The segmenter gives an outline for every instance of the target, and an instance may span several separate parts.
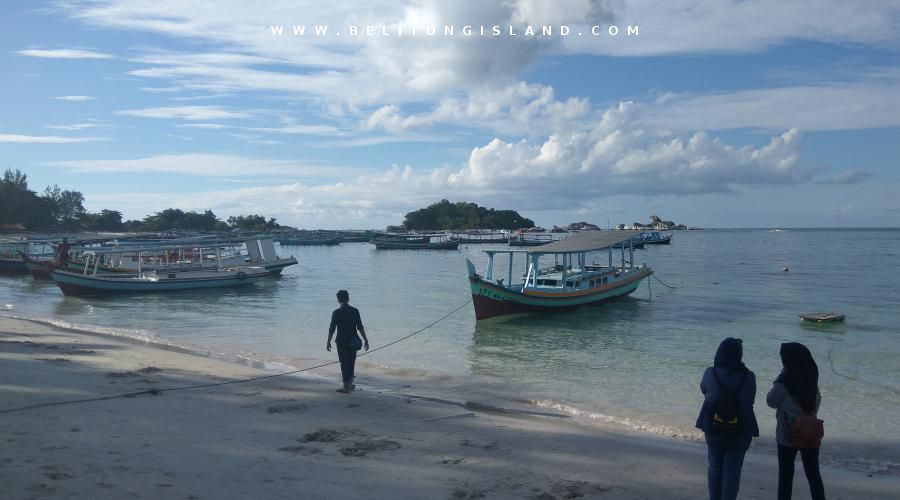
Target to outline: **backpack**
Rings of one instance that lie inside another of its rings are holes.
[[[711,431],[716,433],[727,434],[735,434],[739,433],[743,425],[738,398],[738,394],[748,373],[744,372],[738,385],[733,391],[726,391],[719,378],[715,367],[712,367],[713,375],[719,390],[718,396],[711,406]]]

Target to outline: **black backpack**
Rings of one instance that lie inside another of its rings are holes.
[[[716,368],[713,366],[713,374],[719,390],[718,396],[711,406],[711,431],[724,434],[735,434],[739,433],[743,425],[738,398],[738,394],[748,372],[744,372],[737,387],[732,391],[727,391],[719,379]]]

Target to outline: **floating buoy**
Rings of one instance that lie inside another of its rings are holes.
[[[789,271],[789,269],[787,265],[785,264],[782,270],[783,272],[788,273]]]
[[[841,321],[845,320],[845,315],[833,312],[827,313],[810,313],[800,314],[799,316],[801,320],[814,322],[821,323]]]

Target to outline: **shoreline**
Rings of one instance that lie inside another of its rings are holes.
[[[143,498],[273,498],[335,495],[343,497],[484,498],[698,498],[706,495],[706,454],[704,445],[601,425],[585,425],[574,419],[521,414],[365,388],[348,396],[334,393],[337,383],[326,374],[307,377],[287,377],[208,388],[45,408],[3,415],[0,482],[12,497]],[[258,368],[101,335],[86,334],[0,315],[0,411],[31,404],[104,395],[156,387],[183,386],[273,374]],[[822,470],[830,498],[894,498],[900,491],[900,480],[894,477],[865,474],[826,467]],[[741,498],[772,498],[778,470],[773,457],[752,453],[747,454]],[[807,495],[798,465],[797,499]]]

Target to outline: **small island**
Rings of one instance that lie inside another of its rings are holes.
[[[445,199],[429,206],[406,214],[403,226],[406,230],[446,230],[461,231],[481,229],[504,229],[511,230],[535,227],[534,221],[521,215],[513,210],[499,210],[483,207],[474,203],[462,202],[453,203]]]

